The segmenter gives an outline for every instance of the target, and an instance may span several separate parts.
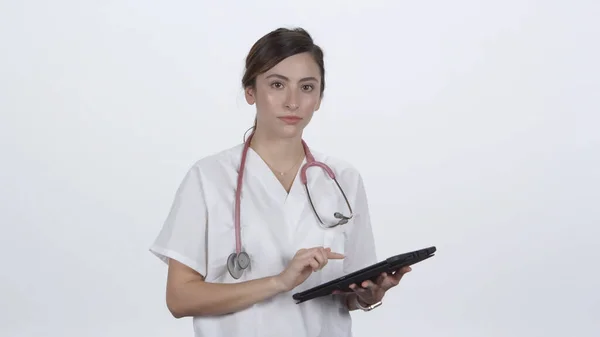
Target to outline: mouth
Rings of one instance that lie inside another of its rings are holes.
[[[296,124],[302,120],[302,118],[295,116],[284,116],[278,118],[287,124]]]

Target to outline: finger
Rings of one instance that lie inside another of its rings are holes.
[[[327,265],[328,260],[327,253],[327,249],[325,248],[321,248],[323,249],[320,249],[319,253],[321,258],[323,259],[325,265],[326,263]]]
[[[360,287],[355,284],[351,284],[349,287],[352,291],[358,295],[360,295],[364,294],[367,290]]]
[[[361,286],[366,289],[372,289],[376,286],[372,281],[368,280],[362,282]]]
[[[308,260],[308,265],[315,271],[319,270],[319,263],[316,259],[312,258]]]
[[[301,249],[297,252],[296,256],[297,255],[300,257],[305,257],[317,251],[321,251],[327,258],[331,258],[333,257],[328,257],[332,254],[338,258],[343,258],[343,255],[338,253],[331,253],[331,252],[331,248],[327,247],[311,247],[313,248],[305,249]]]
[[[385,273],[385,277],[382,278],[380,282],[378,282],[378,286],[384,290],[385,291],[386,291],[395,286],[400,282],[396,279],[393,274],[389,274]]]
[[[377,297],[377,295],[381,290],[385,290],[383,288],[371,281],[366,281],[361,284],[363,288],[364,291],[369,294],[369,296],[373,298]]]
[[[319,261],[315,259],[315,258],[314,254],[309,254],[311,255],[306,256],[301,259],[298,259],[300,263],[301,264],[306,267],[310,266],[312,269],[317,268],[318,270],[319,262]]]
[[[383,288],[386,289],[386,290],[398,285],[403,277],[405,273],[410,272],[412,268],[408,267],[405,267],[397,271],[392,275],[388,276],[382,283]]]
[[[317,261],[319,265],[319,269],[321,269],[326,265],[328,260],[327,259],[324,255],[324,252],[323,252],[319,250],[314,253],[313,258]]]
[[[319,247],[312,247],[314,248],[306,249],[300,254],[297,255],[298,259],[309,259],[312,257],[314,257],[316,251],[318,251]]]
[[[322,250],[326,250],[327,248],[320,246],[317,246],[306,249],[303,249],[303,255],[307,255],[314,254],[314,253]]]
[[[342,254],[338,253],[329,251],[328,253],[327,251],[327,258],[330,259],[343,259],[346,257]]]
[[[396,283],[399,282],[404,275],[405,274],[411,271],[412,269],[411,267],[407,266],[408,267],[404,267],[394,273],[393,278]]]

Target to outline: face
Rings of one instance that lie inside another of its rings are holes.
[[[321,79],[319,67],[309,53],[302,53],[287,58],[265,73],[260,75],[256,79],[256,88],[246,88],[245,93],[246,99],[249,104],[256,104],[257,118],[257,132],[267,132],[270,137],[289,138],[301,136],[303,130],[311,120],[314,112],[319,109],[321,101],[320,87]]]

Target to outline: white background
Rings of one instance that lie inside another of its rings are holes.
[[[361,170],[368,190],[379,258],[430,245],[438,246],[438,256],[417,266],[373,313],[355,313],[355,336],[512,336],[600,336],[600,281],[598,243],[600,239],[600,93],[598,1],[374,1],[351,4],[347,1],[119,1],[4,1],[0,2],[0,204],[1,220],[0,335],[14,337],[47,336],[192,336],[191,319],[172,319],[164,303],[166,266],[147,251],[167,215],[177,186],[195,160],[239,143],[253,120],[253,108],[245,104],[240,83],[245,55],[257,38],[277,27],[306,27],[326,53],[327,86],[324,103],[304,135],[311,147],[347,159]]]

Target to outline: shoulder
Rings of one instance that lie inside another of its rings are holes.
[[[240,161],[243,148],[243,144],[238,144],[236,145],[200,158],[193,162],[189,170],[204,175],[211,176],[220,172],[223,173],[230,169],[235,169],[236,171]]]
[[[238,144],[229,148],[199,158],[192,162],[188,167],[181,182],[180,186],[187,186],[192,189],[194,189],[198,192],[216,184],[228,181],[231,176],[237,174],[243,146]]]

